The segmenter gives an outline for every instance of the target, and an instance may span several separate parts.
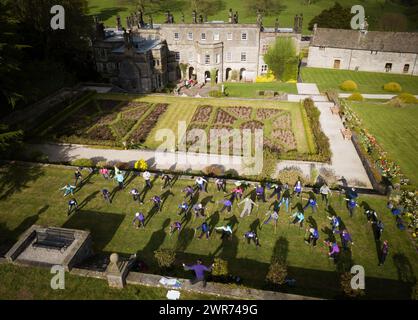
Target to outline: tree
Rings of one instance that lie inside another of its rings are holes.
[[[324,10],[318,15],[312,19],[309,23],[309,30],[313,30],[314,23],[319,27],[324,28],[345,29],[349,29],[351,28],[350,24],[352,17],[350,8],[345,8],[341,6],[337,1],[333,7]]]
[[[259,12],[266,16],[277,14],[281,13],[281,12],[287,7],[281,4],[282,0],[246,0],[246,7],[248,12],[252,14]]]
[[[267,52],[264,57],[264,61],[268,64],[269,68],[274,74],[277,79],[281,79],[283,81],[287,81],[292,79],[296,79],[297,76],[298,60],[294,43],[292,39],[287,37],[282,37],[277,39],[273,46],[271,46]]]
[[[152,15],[161,14],[174,9],[181,10],[186,4],[186,0],[117,0],[121,4],[132,4],[136,5],[137,9],[142,11],[144,15]]]
[[[27,46],[19,44],[20,38],[17,33],[17,22],[12,15],[12,6],[10,0],[0,0],[0,105],[7,105],[13,108],[16,105],[17,101],[23,98],[22,94],[18,89],[19,87],[17,79],[17,75],[21,73],[21,68],[20,70],[22,55],[21,50]]]
[[[0,153],[2,153],[5,151],[14,144],[15,144],[20,142],[23,135],[23,133],[21,130],[11,131],[9,129],[6,125],[2,124],[0,124]]]
[[[202,15],[206,17],[212,15],[213,15],[222,10],[225,9],[225,4],[223,0],[190,0],[190,6],[192,11],[194,10],[196,11],[198,15]]]
[[[18,22],[18,27],[17,31],[23,36],[25,41],[32,47],[29,51],[31,59],[37,59],[47,61],[55,61],[60,63],[72,72],[76,73],[81,79],[88,79],[94,73],[90,45],[90,39],[92,38],[94,30],[92,17],[88,15],[88,0],[60,0],[59,4],[65,8],[65,30],[52,30],[50,25],[52,16],[50,12],[51,8],[57,4],[57,0],[15,0],[13,6],[13,14]]]
[[[398,32],[407,31],[408,27],[408,20],[406,16],[404,14],[392,12],[387,13],[383,14],[379,20],[378,26],[379,30],[386,31],[396,31]]]

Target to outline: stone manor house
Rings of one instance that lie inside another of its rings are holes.
[[[201,15],[198,19],[194,11],[193,16],[193,23],[184,23],[184,16],[181,23],[175,23],[172,15],[167,11],[166,23],[157,25],[153,24],[151,16],[146,24],[140,11],[127,17],[127,28],[123,28],[119,16],[116,28],[106,28],[96,19],[96,35],[93,46],[97,70],[111,83],[129,92],[143,93],[161,91],[168,83],[178,81],[181,77],[203,83],[210,81],[211,76],[216,74],[215,82],[222,82],[230,80],[233,73],[237,76],[237,81],[254,81],[256,77],[267,73],[269,67],[264,61],[264,55],[278,37],[289,37],[294,40],[297,53],[303,47],[309,46],[308,66],[317,67],[369,71],[403,73],[417,75],[418,33],[368,32],[364,30],[344,30],[315,28],[310,44],[304,40],[301,34],[303,19],[303,15],[296,15],[293,28],[279,28],[277,19],[274,28],[263,27],[262,19],[259,14],[255,24],[238,24],[238,11],[233,15],[231,9],[228,22],[219,21],[205,22]]]

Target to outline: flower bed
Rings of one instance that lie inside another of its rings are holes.
[[[155,126],[160,117],[165,113],[168,108],[168,104],[157,104],[153,111],[142,121],[142,122],[139,126],[131,135],[130,139],[135,143],[144,143],[147,137],[152,130]]]
[[[257,129],[263,129],[264,125],[262,122],[255,120],[251,120],[253,121],[248,121],[241,124],[240,128],[243,130],[244,129],[249,129],[253,132]]]
[[[146,113],[149,108],[149,104],[138,107],[135,107],[134,109],[121,113],[122,120],[123,119],[127,119],[138,120]]]
[[[212,106],[206,105],[204,106],[199,106],[195,112],[192,119],[192,122],[203,122],[205,123],[209,121],[213,108]]]
[[[292,127],[291,122],[291,117],[290,113],[286,112],[273,121],[273,127],[276,129],[284,129],[291,130]]]
[[[345,121],[345,125],[358,134],[360,144],[363,155],[367,158],[369,163],[374,167],[371,171],[373,175],[378,182],[382,182],[385,178],[392,183],[394,180],[398,180],[403,177],[399,167],[396,162],[389,158],[384,150],[373,135],[370,134],[367,129],[365,129],[360,119],[348,105],[348,104],[343,101],[341,103],[343,115]]]
[[[108,141],[115,141],[115,138],[113,134],[111,129],[106,125],[99,125],[92,128],[92,129],[87,132],[86,137],[93,140]]]
[[[237,118],[233,116],[219,108],[216,115],[215,124],[220,124],[233,125]]]
[[[261,121],[273,118],[274,117],[281,113],[283,113],[283,111],[275,109],[263,108],[261,109],[257,109],[256,114],[256,120],[260,120]]]
[[[224,108],[224,110],[238,118],[246,120],[250,120],[251,119],[252,109],[251,107],[235,106],[237,107],[230,107]]]
[[[296,140],[294,135],[292,131],[288,130],[280,129],[276,129],[272,131],[271,136],[275,141],[277,140],[282,146],[284,151],[288,152],[286,151],[296,150],[297,148]]]

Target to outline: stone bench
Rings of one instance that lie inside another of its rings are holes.
[[[41,232],[37,231],[36,234],[36,239],[33,245],[34,247],[38,247],[48,249],[53,249],[60,250],[64,249],[68,247],[72,244],[75,239],[73,232],[69,231],[60,230],[51,228],[46,230],[45,232]]]

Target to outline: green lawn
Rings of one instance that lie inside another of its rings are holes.
[[[50,284],[52,276],[49,270],[43,269],[24,267],[8,264],[0,264],[0,277],[2,280],[0,283],[0,299],[3,300],[158,300],[166,300],[166,295],[168,290],[163,288],[154,288],[137,285],[127,285],[123,290],[113,289],[109,288],[107,281],[93,278],[88,278],[72,275],[67,273],[65,277],[65,290],[52,290]],[[193,294],[182,290],[180,300],[209,299],[214,299],[214,296],[198,294]]]
[[[418,117],[418,104],[413,104],[400,108],[395,108],[384,103],[366,102],[350,102],[350,105],[362,120],[364,124],[377,139],[384,149],[400,166],[402,171],[411,179],[414,184],[418,183],[417,161],[418,155],[418,143],[417,139],[418,133],[417,121]]]
[[[261,91],[270,90],[278,92],[283,92],[293,94],[297,94],[296,84],[290,83],[281,83],[277,82],[265,83],[238,83],[227,82],[225,85],[225,89],[228,94],[228,96],[232,97],[251,98],[263,98],[263,96],[258,95],[256,91]]]
[[[307,29],[311,19],[317,15],[324,9],[328,9],[334,5],[335,0],[325,0],[315,1],[310,5],[306,5],[306,0],[282,0],[283,10],[279,15],[270,15],[265,17],[263,22],[265,26],[273,27],[277,16],[281,27],[293,27],[294,15],[303,13],[304,17],[303,28],[303,33],[308,34],[312,32]],[[116,15],[118,14],[122,17],[122,21],[125,26],[126,16],[134,10],[134,5],[126,4],[118,0],[89,0],[91,14],[98,15],[109,26],[115,26],[116,22]],[[401,12],[405,10],[403,6],[383,0],[365,0],[360,3],[365,7],[371,30],[375,25],[384,12]],[[239,11],[239,21],[242,23],[256,23],[256,13],[247,11],[245,7],[245,1],[237,0],[223,0],[223,7],[215,15],[207,17],[209,20],[228,21],[228,14],[229,8]],[[192,9],[189,5],[184,11],[186,22],[191,22],[191,13]],[[182,14],[175,8],[171,9],[175,17],[175,21],[179,22]],[[354,4],[352,0],[340,0],[339,3],[346,7],[350,7]],[[164,22],[164,15],[157,15],[153,17],[156,23],[160,23]],[[413,31],[416,27],[416,21],[409,21],[409,29]]]
[[[330,236],[329,223],[322,202],[318,213],[307,212],[307,222],[318,226],[321,238],[318,247],[313,249],[303,243],[304,230],[289,224],[289,215],[282,210],[276,234],[272,225],[267,225],[260,229],[268,204],[260,204],[249,217],[239,218],[239,209],[235,206],[232,217],[219,212],[221,205],[216,203],[225,195],[215,192],[213,184],[209,186],[209,194],[202,193],[197,201],[206,204],[210,227],[233,223],[235,232],[232,241],[221,242],[219,234],[212,234],[210,241],[194,239],[194,230],[201,222],[190,214],[185,217],[181,234],[170,237],[168,233],[168,225],[180,218],[176,213],[182,200],[181,190],[194,180],[178,180],[172,188],[173,194],[160,190],[160,180],[154,181],[154,186],[146,195],[144,205],[138,207],[131,199],[128,191],[134,186],[142,190],[143,186],[142,178],[126,179],[130,183],[123,192],[116,192],[111,205],[104,204],[99,191],[105,187],[112,191],[116,186],[114,182],[106,181],[99,175],[92,175],[75,195],[82,209],[68,218],[66,214],[68,198],[64,198],[58,189],[73,179],[73,170],[61,168],[24,168],[17,166],[4,166],[0,175],[0,243],[11,245],[25,229],[34,223],[88,230],[92,232],[94,249],[100,253],[118,252],[124,254],[137,253],[148,265],[151,272],[160,272],[153,257],[153,252],[159,248],[174,248],[178,255],[175,272],[177,276],[190,277],[190,273],[182,271],[181,262],[191,263],[201,256],[205,263],[210,263],[215,255],[229,261],[229,273],[241,276],[245,285],[258,288],[265,288],[264,281],[272,256],[278,256],[287,261],[290,275],[297,280],[297,286],[286,290],[293,293],[332,298],[339,294],[339,288],[335,265],[327,257],[322,241]],[[384,239],[390,240],[391,250],[385,267],[377,267],[377,250],[371,229],[363,214],[363,208],[359,208],[353,219],[349,219],[342,197],[334,195],[330,209],[338,213],[346,226],[351,232],[355,243],[351,255],[348,251],[339,262],[338,268],[349,267],[352,263],[364,266],[366,273],[366,291],[369,298],[408,298],[410,294],[408,285],[398,279],[413,279],[417,274],[418,259],[413,245],[405,233],[398,230],[391,215],[385,207],[386,198],[372,196],[360,196],[360,205],[375,208],[385,224]],[[136,210],[141,210],[150,219],[145,229],[136,230],[132,225],[132,219]],[[257,249],[244,241],[243,234],[250,229],[257,229],[260,239],[261,247]],[[157,213],[151,208],[150,197],[160,193],[166,198],[162,212]]]
[[[380,93],[389,94],[391,93],[383,90],[383,85],[389,82],[398,82],[402,87],[402,91],[414,94],[418,94],[418,76],[368,72],[359,72],[348,70],[340,70],[317,68],[308,68],[304,67],[301,72],[303,82],[309,82],[316,83],[321,92],[332,89],[343,92],[338,86],[345,80],[352,80],[356,82],[358,86],[358,91],[362,93],[375,94]]]

